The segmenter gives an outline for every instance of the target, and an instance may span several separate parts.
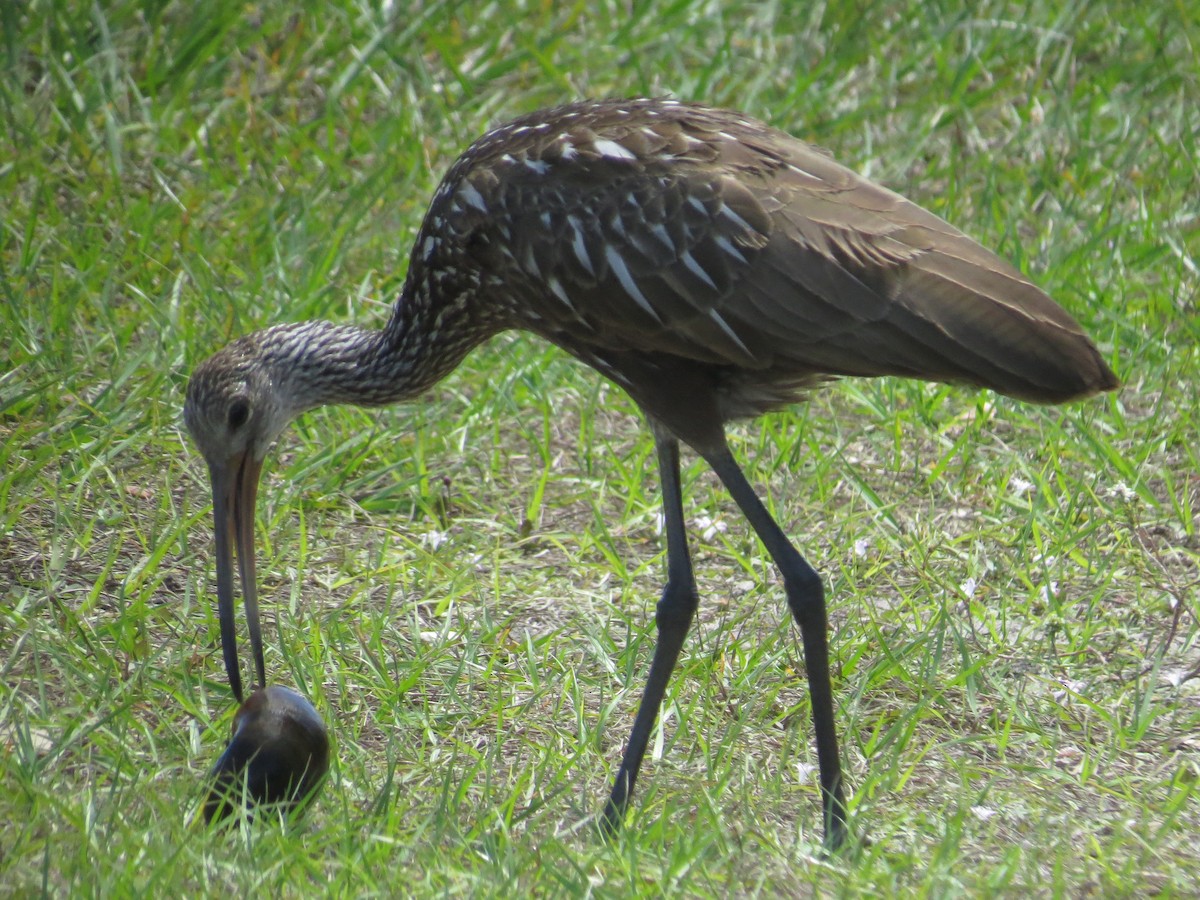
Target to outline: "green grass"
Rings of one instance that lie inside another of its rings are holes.
[[[655,2],[335,3],[86,3],[0,4],[0,765],[0,893],[357,895],[1188,895],[1200,879],[1199,477],[1200,25],[1189,3],[947,3],[930,0],[845,4]],[[315,317],[383,324],[425,204],[442,172],[472,138],[503,117],[578,97],[650,93],[737,107],[831,149],[839,159],[922,202],[1026,269],[1085,324],[1125,382],[1120,393],[1057,410],[936,386],[888,380],[835,384],[795,409],[734,430],[730,440],[786,529],[828,580],[838,716],[859,848],[824,861],[802,653],[773,570],[715,479],[689,457],[685,474],[693,536],[703,602],[644,769],[628,831],[607,845],[587,826],[610,786],[648,664],[663,556],[651,441],[622,393],[528,335],[498,337],[419,403],[385,411],[323,410],[301,420],[269,461],[259,506],[259,558],[272,676],[309,694],[332,727],[337,758],[330,781],[307,819],[218,834],[187,824],[233,714],[216,635],[206,472],[181,429],[182,390],[192,366],[231,337],[269,323]]]

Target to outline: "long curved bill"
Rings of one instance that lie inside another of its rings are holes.
[[[235,697],[241,704],[243,697],[234,615],[233,555],[235,541],[246,616],[259,685],[265,685],[265,667],[257,595],[254,538],[254,521],[257,489],[262,465],[249,451],[221,465],[209,464],[214,509],[218,606],[222,647],[226,670]]]

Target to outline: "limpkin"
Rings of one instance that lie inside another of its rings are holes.
[[[232,546],[235,542],[259,683],[265,682],[254,565],[253,520],[259,474],[269,447],[296,414],[327,403],[379,406],[415,397],[450,373],[477,344],[505,329],[522,329],[540,335],[622,387],[643,411],[655,439],[663,502],[668,577],[656,609],[657,639],[642,700],[602,820],[610,831],[621,824],[669,678],[698,603],[682,508],[678,444],[690,446],[718,475],[779,568],[791,614],[800,627],[810,693],[827,845],[837,847],[848,833],[828,657],[826,604],[821,580],[770,515],[728,449],[724,424],[791,405],[817,383],[840,376],[901,376],[978,386],[1032,402],[1057,403],[1115,388],[1118,380],[1077,322],[1020,272],[936,216],[850,171],[798,139],[738,113],[660,98],[576,103],[525,115],[484,134],[452,165],[433,197],[413,247],[404,286],[382,331],[320,321],[277,325],[235,340],[196,368],[187,387],[185,422],[208,464],[213,493],[219,611],[225,666],[235,694],[242,697],[233,616]]]

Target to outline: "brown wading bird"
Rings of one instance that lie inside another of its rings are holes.
[[[980,386],[1031,402],[1057,403],[1113,389],[1119,382],[1078,323],[1021,273],[941,219],[843,167],[801,141],[740,114],[669,100],[580,102],[523,116],[482,136],[453,164],[436,192],[414,245],[404,287],[382,331],[318,321],[278,325],[237,339],[197,367],[186,390],[185,422],[209,465],[214,499],[218,599],[225,664],[236,696],[241,697],[233,614],[232,546],[235,542],[259,682],[265,682],[255,583],[253,521],[258,478],[267,450],[295,415],[324,404],[381,405],[416,397],[451,372],[474,346],[507,328],[533,331],[625,389],[643,411],[655,436],[665,515],[668,578],[656,611],[658,636],[645,691],[603,818],[609,831],[621,824],[670,675],[699,602],[685,533],[679,466],[681,440],[707,461],[729,491],[780,570],[790,610],[801,630],[812,707],[827,846],[843,844],[847,823],[828,658],[826,608],[821,578],[790,543],[747,481],[725,442],[724,423],[783,408],[829,377],[895,375]]]

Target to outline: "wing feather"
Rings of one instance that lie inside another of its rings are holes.
[[[799,383],[817,374],[904,375],[971,382],[1037,400],[1079,391],[1080,378],[1100,384],[1111,377],[1077,324],[1021,273],[936,216],[855,174],[797,139],[726,113],[680,105],[656,109],[655,117],[614,116],[535,130],[503,141],[504,157],[457,172],[440,214],[461,246],[471,246],[484,275],[491,271],[487,249],[502,246],[511,266],[496,288],[522,294],[512,314],[569,350],[597,349],[671,355],[715,366],[770,373],[780,383]]]

